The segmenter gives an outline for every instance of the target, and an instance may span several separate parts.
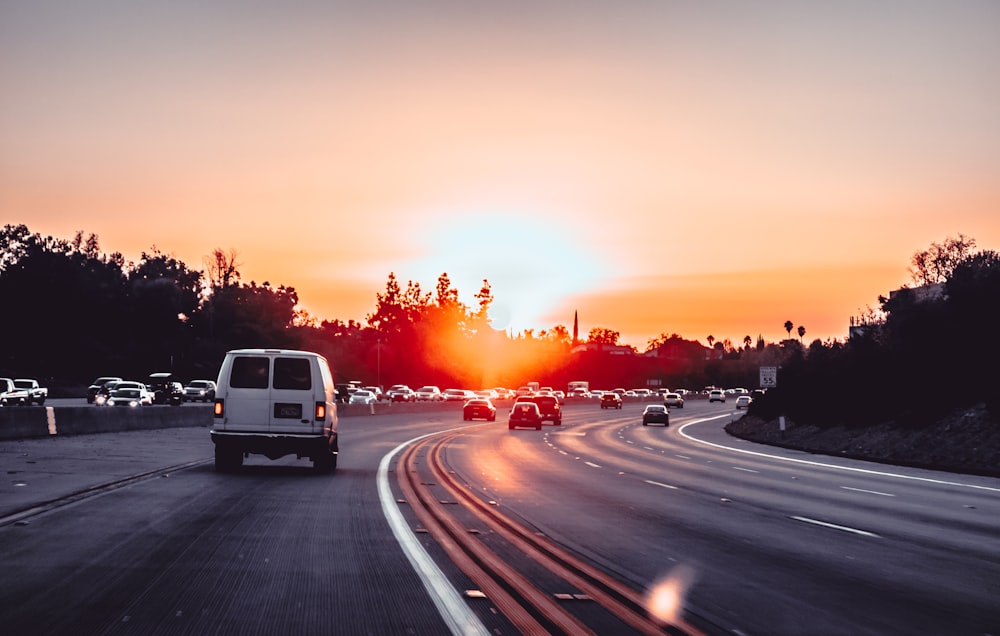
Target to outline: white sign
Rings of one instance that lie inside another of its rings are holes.
[[[777,384],[777,367],[763,367],[759,367],[759,384],[761,388],[774,388]]]

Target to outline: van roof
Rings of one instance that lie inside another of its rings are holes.
[[[275,354],[288,355],[294,355],[322,357],[322,355],[314,352],[305,351],[301,350],[283,349],[245,348],[247,349],[238,349],[229,351],[228,354],[244,354],[267,355]]]

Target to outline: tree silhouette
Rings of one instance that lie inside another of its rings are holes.
[[[799,337],[801,342],[806,332],[806,331],[805,327],[800,325],[797,330]]]
[[[785,328],[789,338],[790,338],[791,331],[794,325],[793,325],[792,321],[788,320],[784,323],[784,328]]]

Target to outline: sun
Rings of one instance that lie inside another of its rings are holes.
[[[551,324],[545,322],[553,311],[574,295],[594,289],[606,271],[589,238],[577,228],[562,224],[545,215],[474,209],[449,214],[423,225],[414,237],[420,244],[419,256],[400,265],[400,277],[419,281],[424,289],[431,289],[442,273],[447,273],[462,302],[474,308],[476,304],[474,296],[480,289],[484,279],[489,281],[494,299],[489,314],[493,328],[515,331],[547,329],[555,324],[567,324],[571,318]]]

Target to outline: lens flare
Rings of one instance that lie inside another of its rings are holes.
[[[687,594],[695,579],[695,572],[693,568],[687,565],[682,564],[673,568],[666,576],[655,583],[650,589],[647,599],[647,610],[653,619],[664,624],[676,625],[683,622],[682,613]]]

